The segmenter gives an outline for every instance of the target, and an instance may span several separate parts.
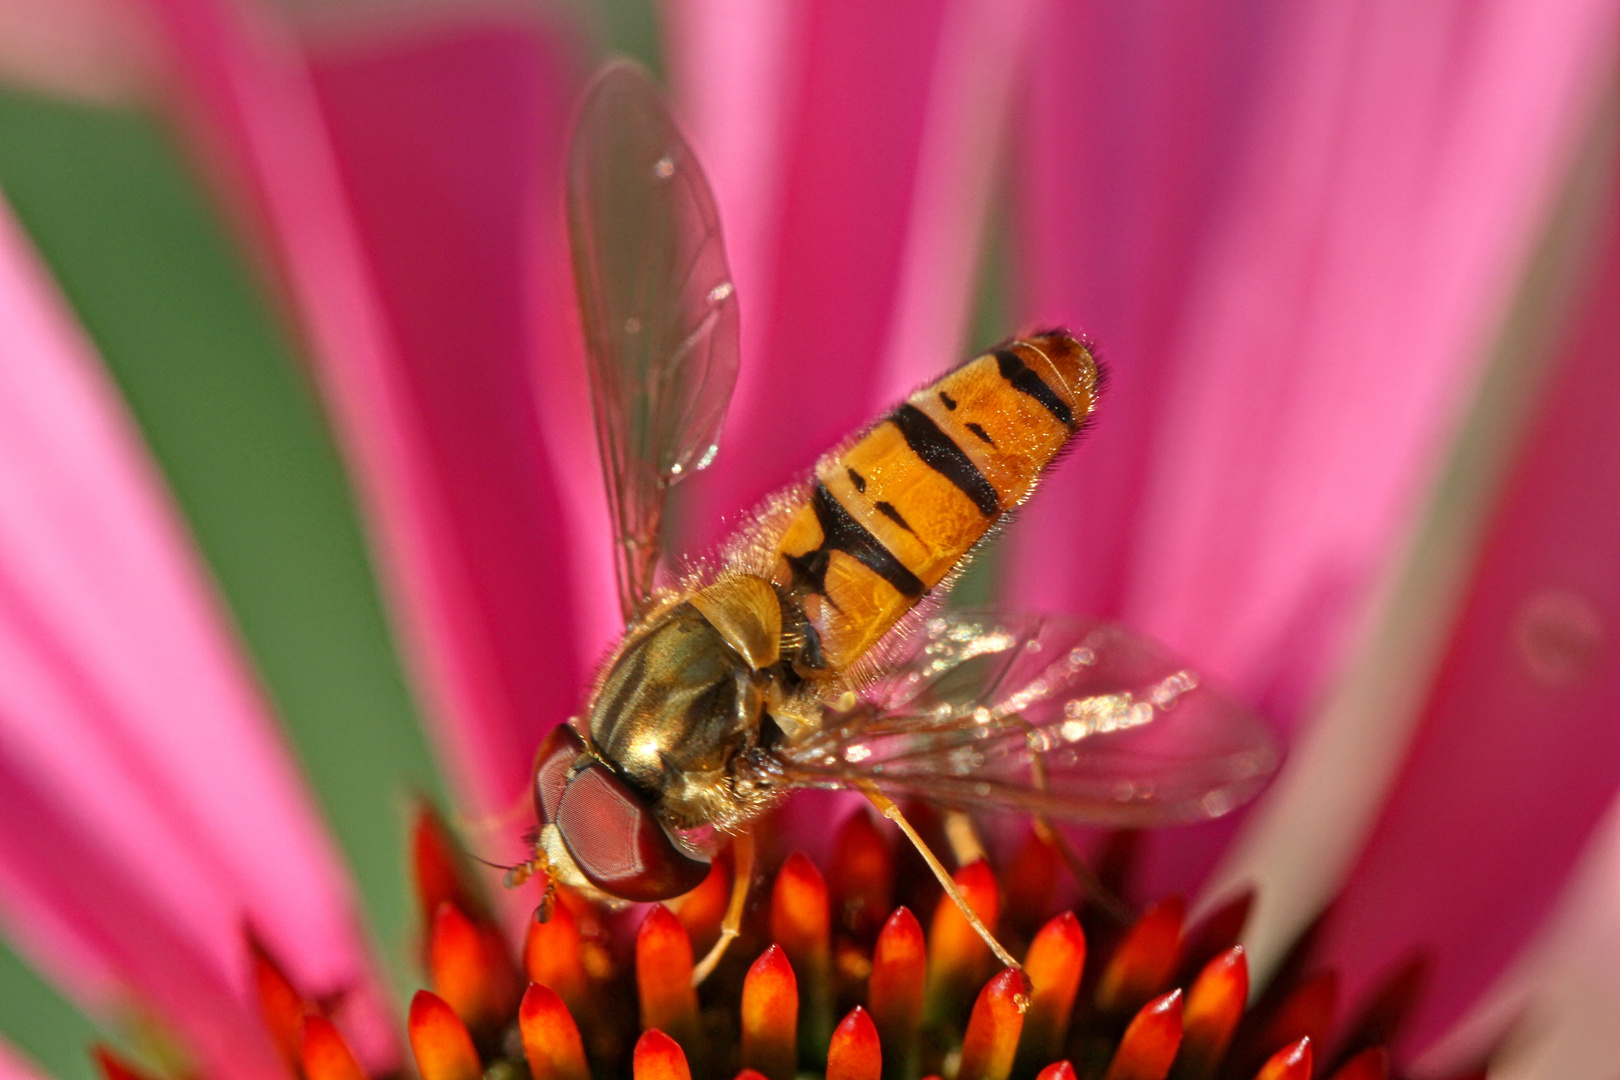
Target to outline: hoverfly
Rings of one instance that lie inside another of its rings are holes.
[[[668,488],[712,461],[738,366],[738,311],[713,198],[703,173],[649,78],[631,63],[614,62],[590,85],[573,137],[567,173],[568,222],[597,432],[616,536],[615,567],[626,632],[596,678],[583,714],[551,732],[537,754],[533,793],[541,830],[532,867],[594,894],[631,901],[665,900],[693,889],[710,869],[704,849],[729,839],[736,851],[735,886],[721,939],[694,975],[701,980],[738,930],[753,860],[749,822],[796,787],[861,790],[909,837],[992,949],[1010,966],[1015,962],[978,921],[892,799],[918,796],[952,808],[1014,810],[1046,819],[1120,826],[1185,822],[1221,815],[1255,793],[1275,768],[1278,754],[1266,727],[1156,647],[1115,627],[1072,619],[998,613],[924,613],[1003,515],[1028,498],[1040,475],[1082,428],[1096,401],[1099,370],[1087,346],[1061,330],[1010,342],[947,373],[816,464],[813,474],[770,499],[712,560],[661,583],[659,533]]]

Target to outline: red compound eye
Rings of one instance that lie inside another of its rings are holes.
[[[558,809],[574,765],[585,749],[582,739],[566,724],[559,724],[545,737],[537,753],[534,769],[534,800],[536,814],[542,826],[556,821]]]
[[[560,801],[556,821],[564,843],[588,882],[607,893],[634,902],[658,901],[684,894],[702,882],[709,870],[709,864],[692,858],[679,850],[641,799],[605,766],[594,762],[572,776]]]

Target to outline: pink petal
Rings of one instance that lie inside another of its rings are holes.
[[[164,1023],[213,1075],[258,1080],[283,1080],[286,1069],[260,1021],[220,969],[221,957],[208,955],[190,935],[195,925],[171,911],[114,847],[102,845],[94,835],[103,829],[102,820],[75,820],[71,808],[56,804],[56,797],[19,774],[11,760],[0,760],[0,796],[7,804],[6,820],[0,828],[0,878],[9,894],[20,892],[43,898],[117,976],[127,989],[119,996],[139,1005]],[[15,928],[27,945],[28,926]],[[40,956],[48,971],[55,957]]]
[[[349,988],[361,1013],[361,1037],[372,1057],[385,1062],[376,989],[354,919],[348,883],[231,637],[209,583],[123,408],[8,212],[0,221],[0,464],[0,751],[0,873],[8,922],[36,961],[92,1006],[107,1007],[113,995],[144,1000],[222,1076],[258,1076],[281,1068],[245,1001],[244,922],[251,923],[312,992]]]
[[[323,62],[319,93],[273,17],[217,0],[153,0],[188,82],[202,141],[255,198],[246,210],[264,226],[308,330],[316,369],[357,475],[401,620],[412,670],[424,683],[438,744],[467,807],[510,817],[539,734],[573,708],[585,667],[604,631],[573,625],[580,593],[597,606],[604,558],[574,568],[568,561],[577,548],[607,552],[597,521],[583,522],[589,545],[574,536],[541,441],[536,400],[550,389],[549,375],[529,372],[530,339],[547,340],[528,320],[529,288],[541,289],[549,310],[572,310],[556,298],[555,240],[534,239],[529,230],[550,228],[562,122],[572,104],[572,75],[552,42],[524,25],[506,24]],[[524,247],[532,241],[542,255],[531,264]],[[544,362],[579,366],[553,351]]]
[[[1620,886],[1620,802],[1615,803],[1595,831],[1557,904],[1532,946],[1516,959],[1484,999],[1471,1006],[1467,1015],[1411,1063],[1410,1073],[1428,1076],[1452,1075],[1490,1056],[1492,1080],[1535,1080],[1552,1075],[1570,1080],[1609,1080],[1620,1051],[1620,1030],[1614,1023],[1614,1003],[1620,1000],[1620,908],[1614,901]],[[1492,1056],[1509,1028],[1515,1029],[1509,1046]]]
[[[1191,299],[1188,289],[1240,161],[1238,135],[1247,125],[1263,59],[1265,11],[1215,3],[1177,5],[1172,18],[1144,4],[1049,4],[1034,33],[1049,59],[1031,66],[1025,130],[1017,154],[1014,181],[1023,200],[1020,267],[1032,320],[1067,325],[1093,337],[1110,369],[1099,418],[1074,457],[1045,484],[1010,534],[1009,596],[1017,603],[1106,616],[1120,614],[1132,576],[1146,481],[1167,392],[1180,371],[1171,350]]]
[[[790,126],[785,118],[798,107],[797,92],[804,79],[802,19],[793,4],[760,4],[751,0],[669,0],[663,5],[671,88],[678,118],[713,187],[721,217],[726,248],[743,311],[741,326],[744,370],[764,360],[767,300],[770,296],[779,218],[786,208],[781,205],[781,185]]]
[[[943,0],[909,0],[875,6],[850,0],[804,5],[790,34],[792,84],[776,93],[788,116],[782,131],[757,143],[782,155],[771,172],[779,184],[769,222],[760,228],[770,247],[754,282],[739,278],[745,357],[720,457],[709,471],[693,479],[691,534],[700,543],[716,540],[736,524],[734,515],[808,466],[817,455],[873,417],[900,283],[926,113],[947,5]],[[676,47],[706,48],[725,39],[717,30],[689,27],[675,36]],[[677,59],[675,70],[700,73],[726,62],[723,56]],[[692,22],[725,17],[717,3],[685,12]],[[760,122],[755,113],[739,111],[739,123]],[[727,207],[726,174],[720,176],[722,209]]]
[[[1614,570],[1620,539],[1620,449],[1612,435],[1620,416],[1620,371],[1614,364],[1613,343],[1620,324],[1620,231],[1611,231],[1607,261],[1499,503],[1456,632],[1402,772],[1338,904],[1326,938],[1327,961],[1338,964],[1352,996],[1410,948],[1431,949],[1437,958],[1433,983],[1410,1040],[1419,1047],[1458,1016],[1474,992],[1495,977],[1546,915],[1593,829],[1620,789],[1620,743],[1613,724],[1620,709],[1620,578]]]
[[[973,311],[992,190],[1009,149],[1014,126],[1011,108],[1028,67],[1039,55],[1031,50],[1037,4],[1029,0],[959,0],[949,6],[940,35],[911,204],[909,228],[878,394],[880,401],[897,402],[965,357],[967,323]]]
[[[739,293],[745,300],[743,376],[726,438],[730,458],[755,458],[747,432],[768,426],[771,447],[782,443],[780,422],[747,419],[760,410],[771,415],[778,393],[801,397],[787,370],[770,371],[782,349],[781,312],[775,272],[817,275],[794,290],[838,318],[840,336],[864,335],[860,353],[834,360],[847,346],[819,341],[826,319],[808,319],[790,331],[833,381],[853,369],[863,389],[835,396],[841,431],[816,416],[821,436],[836,440],[961,358],[991,191],[1010,130],[1013,90],[1026,68],[1035,3],[961,0],[923,9],[939,29],[913,33],[903,67],[892,58],[862,71],[863,109],[828,92],[822,83],[863,67],[871,42],[840,43],[836,10],[824,27],[787,7],[718,0],[689,0],[668,4],[675,84],[721,206]],[[793,454],[776,454],[747,474],[754,488],[728,500],[733,508],[777,485],[831,443],[796,437]],[[837,126],[840,158],[828,158],[815,124]],[[847,168],[873,180],[852,192],[838,174]],[[816,196],[810,203],[781,189],[795,183]],[[875,264],[867,253],[879,244],[896,244]],[[871,108],[898,92],[903,95],[893,108]],[[697,530],[712,537],[721,525],[707,521]],[[719,493],[700,506],[721,509]],[[850,312],[848,299],[859,295],[860,311]],[[819,271],[817,259],[831,263],[832,272]],[[852,232],[825,233],[831,223]]]
[[[433,625],[439,663],[456,688],[459,751],[472,769],[480,809],[505,809],[526,786],[528,765],[544,731],[575,709],[602,631],[582,633],[575,611],[581,598],[611,618],[613,595],[591,596],[571,587],[569,540],[584,535],[596,552],[611,551],[604,531],[580,530],[572,517],[541,429],[541,404],[563,367],[579,372],[578,353],[551,351],[535,363],[534,336],[572,325],[572,295],[562,280],[536,281],[536,261],[551,269],[566,266],[560,223],[560,162],[579,73],[558,42],[515,23],[438,32],[419,41],[326,55],[316,64],[316,84],[356,223],[396,345],[391,361],[404,398],[395,420],[422,456],[422,472],[410,478],[414,511],[432,531],[440,607],[412,614]],[[574,484],[601,502],[593,440],[585,430]],[[347,364],[344,355],[323,354],[325,364]]]
[[[1025,602],[1115,614],[1174,645],[1291,726],[1337,660],[1347,627],[1403,537],[1445,448],[1589,102],[1606,40],[1607,3],[1572,8],[1384,5],[1374,8],[1286,8],[1265,27],[1227,9],[1175,19],[1116,14],[1143,53],[1119,47],[1092,9],[1064,8],[1041,38],[1102,53],[1040,68],[1032,177],[1035,294],[1040,316],[1051,319],[1127,316],[1117,345],[1098,327],[1116,379],[1094,442],[1045,492],[1014,540],[1015,594]],[[1158,838],[1164,852],[1146,887],[1182,888],[1206,869],[1219,848],[1211,835]],[[1116,69],[1127,87],[1134,71],[1147,87],[1119,104],[1089,106],[1083,87],[1111,87]]]

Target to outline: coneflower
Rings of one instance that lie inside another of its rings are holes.
[[[406,1031],[420,1080],[693,1080],[790,1080],[812,1074],[835,1080],[1164,1080],[1385,1080],[1389,1074],[1387,1041],[1412,1003],[1421,967],[1405,967],[1335,1041],[1336,978],[1311,966],[1308,933],[1250,1008],[1251,983],[1240,936],[1252,899],[1242,895],[1189,927],[1181,898],[1168,898],[1122,920],[1119,903],[1056,906],[1053,874],[1013,882],[980,857],[958,867],[953,879],[979,918],[1019,953],[1021,968],[1002,968],[951,900],[932,887],[927,933],[909,905],[894,906],[897,858],[865,808],[857,808],[833,839],[828,865],[841,871],[831,880],[801,851],[788,854],[755,893],[740,937],[710,978],[693,986],[694,955],[717,939],[731,868],[721,857],[700,887],[670,903],[613,911],[556,884],[528,922],[522,949],[511,948],[438,818],[425,810],[416,821],[413,849],[424,936],[422,963],[429,985],[411,1000]],[[321,1002],[300,993],[261,944],[249,941],[249,957],[264,1023],[300,1080],[369,1080]],[[1057,865],[1058,851],[1033,831],[1007,866]],[[139,1074],[102,1047],[95,1053],[107,1080],[137,1080]]]

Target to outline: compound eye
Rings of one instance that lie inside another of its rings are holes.
[[[542,826],[555,822],[560,804],[574,765],[585,749],[583,741],[565,722],[553,728],[542,741],[536,757],[533,776],[535,812]]]
[[[561,799],[556,820],[561,837],[582,874],[593,885],[611,895],[635,902],[657,901],[682,895],[703,882],[710,866],[681,852],[638,796],[604,765],[594,762],[572,776]]]

